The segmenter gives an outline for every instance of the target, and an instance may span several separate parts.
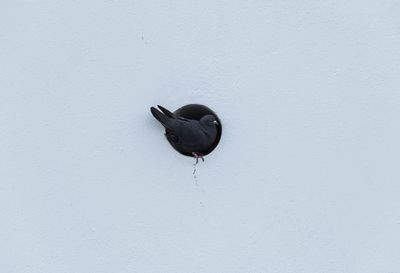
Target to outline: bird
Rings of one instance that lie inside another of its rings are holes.
[[[198,120],[190,119],[180,116],[178,116],[162,106],[157,105],[160,110],[154,107],[150,108],[152,114],[162,125],[166,130],[166,137],[173,145],[176,149],[184,154],[193,156],[196,160],[196,164],[200,158],[204,163],[204,156],[202,152],[210,148],[216,140],[218,132],[217,127],[219,124],[216,117],[214,115],[210,114],[205,115]]]

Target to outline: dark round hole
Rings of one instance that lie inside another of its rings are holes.
[[[218,145],[221,138],[222,130],[222,125],[220,120],[216,113],[212,110],[206,106],[199,104],[190,104],[182,107],[178,109],[174,112],[175,115],[183,117],[189,119],[200,120],[204,116],[210,114],[214,115],[218,121],[219,125],[217,125],[217,137],[214,143],[209,147],[203,151],[201,151],[201,154],[206,155],[212,152]],[[193,156],[193,155],[184,151],[180,150],[178,146],[174,142],[170,141],[169,142],[174,148],[176,150],[180,153],[187,156]]]

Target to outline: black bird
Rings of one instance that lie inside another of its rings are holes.
[[[219,125],[216,116],[209,114],[204,116],[199,120],[188,119],[181,116],[177,116],[162,106],[158,105],[159,110],[154,107],[151,107],[151,112],[156,119],[166,128],[166,136],[169,141],[173,143],[176,149],[185,154],[189,154],[196,158],[197,162],[200,157],[204,161],[203,155],[201,152],[210,148],[217,138],[217,126]]]

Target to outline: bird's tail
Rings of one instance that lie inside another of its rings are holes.
[[[174,114],[165,108],[159,105],[158,104],[158,108],[167,116],[171,118],[174,118]]]
[[[167,129],[170,118],[171,117],[169,117],[154,107],[151,107],[151,112],[154,117],[165,127],[166,127]],[[165,107],[164,109],[166,110]],[[168,110],[167,111],[170,113]]]

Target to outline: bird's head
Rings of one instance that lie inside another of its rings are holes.
[[[206,126],[218,126],[219,124],[219,123],[214,115],[207,115],[203,116],[200,120],[200,124],[201,123]]]

